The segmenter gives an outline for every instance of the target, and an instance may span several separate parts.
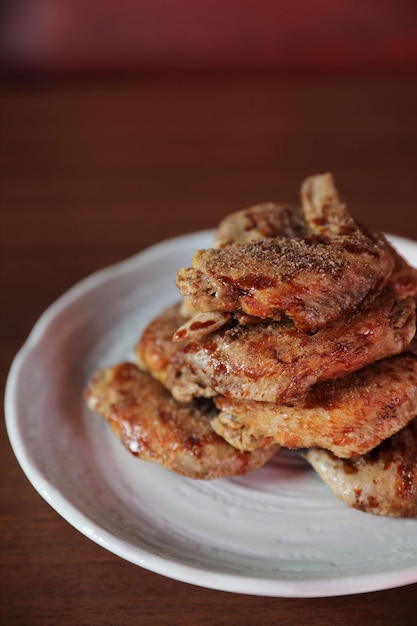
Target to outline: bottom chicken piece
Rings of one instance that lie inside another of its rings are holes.
[[[323,449],[308,449],[304,456],[323,480],[338,498],[353,508],[376,515],[400,518],[417,517],[417,417],[413,421],[395,435],[383,442],[369,453],[349,459],[342,459]]]
[[[218,412],[210,400],[198,400],[185,404],[177,402],[165,388],[148,374],[142,372],[132,363],[125,362],[112,367],[102,369],[94,375],[85,394],[88,407],[106,419],[125,447],[138,458],[158,464],[186,477],[197,479],[212,479],[246,474],[265,464],[280,449],[277,444],[266,449],[249,452],[239,451],[214,432],[209,422]]]

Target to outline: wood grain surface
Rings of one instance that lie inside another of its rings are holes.
[[[75,283],[96,270],[127,257],[160,240],[183,233],[214,226],[224,214],[267,199],[298,203],[299,185],[306,175],[332,170],[339,189],[354,216],[369,226],[417,240],[417,81],[414,75],[380,77],[233,77],[120,79],[8,82],[1,84],[0,192],[1,196],[1,378],[3,389],[12,359],[43,310]],[[127,563],[89,541],[55,513],[31,486],[13,457],[3,419],[1,423],[0,534],[0,623],[7,625],[99,625],[174,624],[187,625],[282,624],[306,626],[354,624],[413,624],[417,584],[395,589],[345,597],[308,599],[266,598],[215,591],[171,580]]]

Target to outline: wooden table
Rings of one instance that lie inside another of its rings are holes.
[[[98,269],[136,253],[154,242],[182,233],[214,226],[225,213],[268,199],[297,203],[300,183],[306,175],[331,169],[355,217],[373,227],[417,240],[417,83],[415,76],[375,77],[211,77],[201,78],[161,78],[14,82],[4,83],[1,90],[1,197],[2,271],[1,376],[4,384],[12,359],[42,311],[73,284]],[[10,625],[245,624],[337,625],[342,624],[412,624],[414,619],[417,585],[390,590],[335,598],[300,599],[255,597],[211,590],[171,580],[133,565],[95,545],[68,524],[34,491],[15,460],[2,421],[0,447],[1,466],[1,623]]]

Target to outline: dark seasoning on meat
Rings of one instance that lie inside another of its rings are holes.
[[[231,214],[218,225],[211,249],[196,251],[189,268],[178,268],[177,283],[181,299],[151,320],[135,346],[136,363],[123,362],[95,373],[85,394],[89,408],[105,418],[127,449],[139,457],[191,478],[208,479],[247,474],[266,463],[283,448],[297,449],[334,493],[349,506],[374,514],[396,517],[417,517],[417,383],[416,318],[417,273],[392,247],[381,233],[369,231],[353,219],[340,199],[331,174],[308,177],[301,186],[301,208],[268,202]]]

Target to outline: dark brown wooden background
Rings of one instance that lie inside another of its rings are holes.
[[[111,79],[70,81],[4,82],[1,88],[0,192],[1,196],[1,378],[3,386],[12,360],[42,311],[77,281],[100,268],[127,257],[164,238],[212,226],[227,213],[267,199],[297,203],[300,183],[306,175],[331,170],[354,215],[369,226],[417,239],[417,83],[415,75],[380,76],[300,77],[289,78],[259,77]],[[63,521],[31,487],[13,456],[2,420],[0,444],[1,529],[0,623],[33,625],[242,624],[340,625],[345,624],[413,624],[417,584],[397,589],[340,598],[302,599],[263,598],[213,591],[171,580],[129,564],[94,544]]]

